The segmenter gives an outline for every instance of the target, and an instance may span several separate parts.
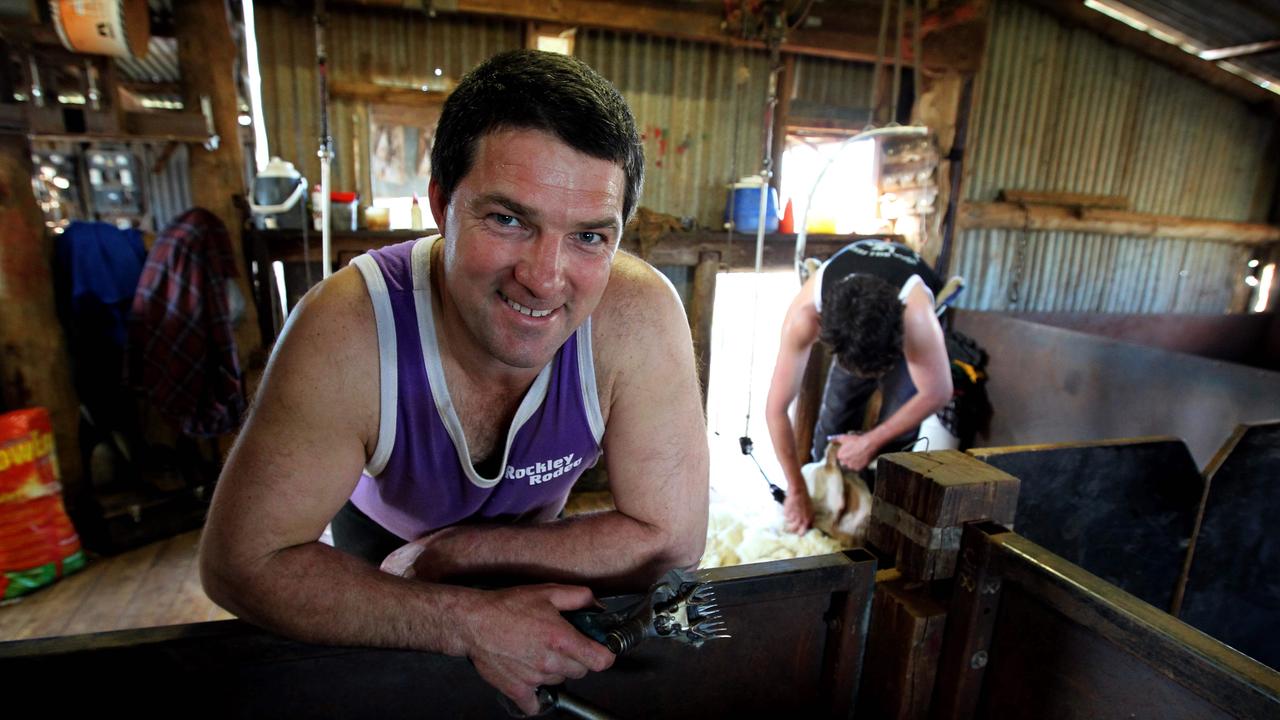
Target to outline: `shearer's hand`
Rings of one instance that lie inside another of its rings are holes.
[[[800,486],[790,488],[783,505],[784,519],[784,527],[787,532],[798,534],[803,534],[811,527],[814,513],[806,487]]]
[[[850,470],[859,471],[867,467],[874,458],[879,447],[870,438],[868,434],[849,433],[834,436],[830,441],[838,442],[837,459],[842,466]]]
[[[616,658],[606,647],[577,631],[560,613],[592,606],[595,602],[592,592],[586,587],[546,584],[479,593],[479,600],[470,607],[460,627],[467,655],[483,679],[508,698],[527,715],[536,715],[540,708],[535,693],[538,686],[555,686],[570,678],[582,678],[589,672],[599,672],[611,666]]]

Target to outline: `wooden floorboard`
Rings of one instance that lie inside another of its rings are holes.
[[[199,531],[193,531],[110,558],[94,558],[85,569],[48,587],[0,607],[0,641],[4,641],[226,619],[233,617],[209,600],[200,586],[197,559]]]

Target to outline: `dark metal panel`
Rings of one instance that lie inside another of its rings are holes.
[[[0,675],[34,697],[56,697],[69,677],[77,678],[77,691],[95,698],[95,709],[142,717],[172,716],[175,708],[195,717],[508,718],[495,691],[484,684],[466,659],[419,652],[312,646],[275,637],[238,621],[0,644]],[[876,561],[863,550],[840,554],[701,571],[703,578],[715,584],[717,599],[733,638],[693,649],[677,642],[650,640],[618,660],[611,670],[566,683],[567,691],[621,718],[703,718],[725,716],[849,717],[861,668]],[[626,604],[626,598],[606,603]]]
[[[987,393],[994,410],[989,429],[979,437],[985,447],[1161,435],[1183,437],[1198,465],[1204,465],[1238,423],[1273,419],[1280,404],[1280,373],[1119,342],[986,313],[957,312],[954,327],[973,338],[989,352]]]
[[[999,448],[980,448],[969,451],[977,458],[1022,480],[1015,523],[1019,534],[1158,608],[1170,611],[1195,523],[1204,485],[1197,466],[1181,439],[1162,438]]]
[[[1180,616],[1186,622],[1272,668],[1280,668],[1280,539],[1274,531],[1274,519],[1280,512],[1280,421],[1239,427],[1207,469],[1208,492],[1194,548]]]
[[[959,705],[960,698],[976,698],[971,686],[965,695],[947,695],[954,686],[941,685],[935,700],[952,698],[955,711],[942,717],[1015,718],[1272,718],[1280,711],[1280,675],[1058,557],[1026,539],[990,522],[967,527],[961,552],[971,564],[957,581],[949,615],[940,677],[965,677],[981,686],[975,702]],[[995,633],[983,633],[993,623]]]
[[[1276,313],[1215,315],[1205,314],[1145,314],[1031,312],[1011,314],[1014,319],[1076,331],[1130,343],[1280,371],[1280,357],[1268,357],[1265,351],[1270,324],[1277,318]]]

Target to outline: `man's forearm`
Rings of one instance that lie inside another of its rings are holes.
[[[700,536],[678,537],[671,531],[644,523],[616,510],[534,525],[464,525],[445,529],[422,540],[423,553],[414,560],[415,572],[426,579],[479,577],[483,578],[532,579],[588,585],[592,587],[625,590],[643,589],[671,567],[692,567],[699,561],[705,541],[705,529]]]
[[[782,469],[790,492],[805,486],[804,478],[801,473],[801,464],[796,445],[793,425],[788,414],[785,411],[781,413],[771,413],[766,416],[771,438],[777,459]]]
[[[477,591],[467,588],[417,583],[381,572],[377,568],[317,541],[281,550],[255,563],[238,562],[231,566],[235,572],[224,572],[206,562],[201,570],[206,591],[215,602],[245,620],[276,633],[314,643],[412,649],[462,656],[467,652],[457,628],[460,613],[465,613]]]

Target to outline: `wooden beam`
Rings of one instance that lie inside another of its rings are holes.
[[[988,203],[965,203],[960,206],[958,225],[961,229],[1021,229],[1043,231],[1068,231],[1144,237],[1157,237],[1211,241],[1247,245],[1257,245],[1280,241],[1280,226],[1104,209],[1080,209],[1039,205],[992,202]]]
[[[775,188],[781,190],[782,159],[786,149],[786,139],[790,125],[791,105],[795,82],[795,55],[783,55],[782,66],[779,70],[778,85],[778,102],[774,109],[771,167],[773,173],[770,183]],[[778,208],[780,219],[783,208]]]
[[[429,87],[426,91],[422,87],[392,86],[373,82],[338,79],[330,79],[329,91],[332,98],[352,100],[380,104],[400,105],[414,107],[441,106],[452,89],[452,81],[440,87]]]
[[[1032,4],[1068,23],[1089,29],[1117,43],[1131,48],[1174,69],[1197,78],[1216,88],[1252,103],[1265,106],[1269,112],[1280,114],[1280,96],[1179,48],[1088,8],[1082,3],[1069,0],[1027,0]]]
[[[720,254],[715,252],[704,252],[699,254],[699,261],[694,270],[690,306],[689,318],[704,412],[705,412],[711,359],[711,344],[712,322],[717,275],[720,268]]]
[[[125,112],[123,121],[125,138],[130,139],[178,141],[201,144],[208,138],[207,123],[201,112],[175,112],[163,111],[161,112]]]
[[[189,148],[192,203],[209,210],[223,221],[229,233],[238,273],[237,282],[244,298],[253,298],[243,250],[242,219],[234,199],[246,195],[245,172],[238,120],[238,100],[234,73],[239,55],[232,33],[226,0],[192,0],[175,4],[174,11],[179,43],[179,61],[186,88],[185,103],[188,108],[200,108],[202,95],[211,99],[215,130],[221,139],[215,151],[194,143]],[[235,330],[235,339],[247,395],[251,398],[258,370],[264,363],[258,328],[257,311],[254,303],[247,303],[244,317]]]
[[[1047,205],[1083,208],[1101,208],[1117,210],[1128,210],[1130,206],[1129,198],[1123,196],[1062,192],[1044,192],[1023,190],[1003,189],[997,195],[998,201],[1028,205]]]
[[[54,428],[58,460],[67,506],[75,506],[82,487],[79,439],[79,402],[72,380],[66,340],[55,310],[53,269],[53,238],[45,233],[44,220],[32,190],[31,147],[24,135],[0,133],[0,225],[5,231],[0,246],[0,412],[38,406],[47,408]]]
[[[434,0],[430,7],[435,11],[498,17],[527,21],[547,22],[576,27],[589,27],[663,37],[719,43],[765,50],[763,41],[737,38],[725,31],[722,3],[705,0],[698,2],[671,2],[612,0]],[[851,11],[848,7],[833,7],[821,17],[821,26],[792,29],[780,47],[786,53],[865,62],[874,62],[878,33],[867,18],[878,13]],[[415,6],[425,7],[425,2],[415,3],[411,0],[340,0],[333,4],[386,9],[404,9]],[[933,65],[946,65],[946,58],[925,57]]]
[[[731,271],[753,270],[755,261],[755,235],[735,234],[731,241],[726,241],[724,232],[697,231],[689,233],[668,233],[641,247],[628,244],[626,248],[654,265],[666,265],[697,266],[701,253],[714,252],[721,254],[721,266]],[[794,270],[795,234],[766,234],[763,269],[769,271]],[[848,244],[864,238],[879,238],[901,241],[901,236],[871,235],[810,235],[807,240],[806,257],[825,259]]]

